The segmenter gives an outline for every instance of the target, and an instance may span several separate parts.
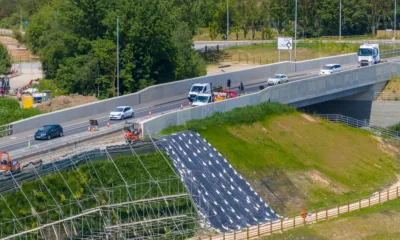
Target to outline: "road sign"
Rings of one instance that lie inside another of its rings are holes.
[[[292,50],[292,38],[278,38],[278,50]]]

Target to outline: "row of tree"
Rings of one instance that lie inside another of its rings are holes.
[[[0,0],[0,23],[8,19],[15,24],[29,20],[29,24],[26,33],[26,40],[32,51],[40,56],[47,78],[53,79],[56,84],[71,93],[98,94],[106,97],[116,95],[116,18],[120,16],[120,93],[133,92],[151,85],[205,74],[205,65],[192,48],[192,38],[204,28],[208,28],[210,35],[214,40],[219,34],[226,34],[228,9],[229,17],[230,33],[238,38],[241,33],[247,39],[254,38],[256,31],[261,31],[263,39],[271,38],[274,29],[281,35],[294,36],[295,0],[112,0]],[[372,33],[374,29],[393,28],[393,0],[342,0],[342,35],[355,35]],[[339,0],[298,0],[298,36],[317,37],[323,35],[337,35],[339,30]]]
[[[394,0],[298,0],[297,3],[298,25],[298,35],[304,37],[316,37],[339,34],[340,6],[340,1],[342,2],[342,35],[353,35],[372,34],[378,29],[394,28]],[[227,12],[228,8],[229,16],[230,34],[234,33],[238,38],[239,32],[243,33],[246,39],[253,39],[256,31],[262,31],[262,39],[271,37],[272,33],[271,28],[276,29],[279,35],[294,35],[295,7],[295,0],[204,0],[203,16],[201,26],[209,28],[210,35],[214,38],[219,34],[226,34]],[[396,22],[397,29],[399,26],[399,17]]]
[[[117,16],[119,16],[120,70],[120,93],[130,93],[154,84],[158,84],[205,74],[205,64],[192,48],[193,26],[186,22],[180,14],[184,10],[178,5],[168,0],[65,0],[63,1],[53,1],[39,9],[32,17],[26,33],[26,41],[33,52],[40,55],[41,61],[47,78],[53,79],[57,85],[71,93],[91,94],[96,93],[104,97],[109,97],[116,94],[117,39]]]

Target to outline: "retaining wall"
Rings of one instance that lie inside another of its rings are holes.
[[[394,125],[400,123],[400,101],[373,101],[372,104],[371,109],[370,124],[374,126],[385,127],[393,126]]]
[[[37,116],[12,123],[14,134],[36,129],[46,124],[57,123],[61,124],[67,122],[82,118],[86,118],[95,115],[104,113],[106,114],[115,107],[121,105],[125,105],[136,106],[140,104],[147,104],[160,103],[160,100],[167,99],[172,99],[176,100],[181,99],[187,94],[189,89],[193,83],[200,82],[212,82],[214,86],[219,85],[226,86],[227,79],[231,79],[232,87],[238,87],[241,81],[246,85],[247,82],[258,80],[266,80],[272,75],[276,73],[289,73],[313,70],[317,70],[325,64],[333,62],[342,64],[357,63],[356,53],[317,59],[294,63],[292,62],[283,62],[256,67],[238,71],[226,73],[210,76],[206,76],[169,83],[151,86],[136,93],[79,106]]]
[[[295,105],[301,102],[306,102],[311,100],[324,102],[327,96],[334,99],[335,95],[341,96],[343,92],[348,92],[352,94],[351,90],[358,89],[365,91],[366,87],[380,82],[387,81],[391,78],[391,75],[400,75],[400,64],[396,63],[385,63],[378,65],[350,70],[328,76],[321,76],[271,87],[265,89],[257,93],[241,96],[236,98],[208,104],[204,106],[198,106],[161,115],[145,121],[141,123],[145,134],[157,134],[163,129],[172,126],[180,125],[191,119],[201,119],[211,115],[216,112],[225,112],[235,108],[258,104],[265,101],[278,102],[285,104]]]

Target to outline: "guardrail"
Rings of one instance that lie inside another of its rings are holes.
[[[12,124],[8,124],[6,125],[0,126],[0,137],[8,136],[13,134],[13,126]]]
[[[400,101],[400,93],[394,92],[375,92],[374,95],[374,100],[395,101]]]
[[[359,120],[338,114],[315,114],[312,116],[315,116],[323,118],[335,123],[340,123],[345,124],[349,126],[357,128],[361,128],[381,137],[388,138],[393,140],[400,141],[400,132],[395,131],[385,128],[375,126],[371,126],[368,120]]]
[[[380,52],[380,56],[385,56],[398,55],[400,54],[400,50],[398,47],[397,49],[387,50],[382,51]]]

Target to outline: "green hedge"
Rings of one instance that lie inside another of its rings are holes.
[[[7,124],[23,119],[38,115],[42,113],[40,110],[34,108],[26,109],[20,107],[19,103],[16,99],[6,98],[0,98],[0,126],[3,125]]]
[[[174,126],[166,128],[161,132],[164,134],[168,134],[185,130],[190,130],[197,131],[203,129],[205,129],[209,126],[239,125],[246,124],[250,124],[254,123],[258,121],[264,120],[271,116],[277,115],[288,114],[296,112],[296,109],[292,107],[278,103],[273,103],[265,102],[260,104],[241,108],[236,108],[230,111],[221,113],[222,112],[218,112],[204,119],[189,120],[186,124],[179,126]]]

